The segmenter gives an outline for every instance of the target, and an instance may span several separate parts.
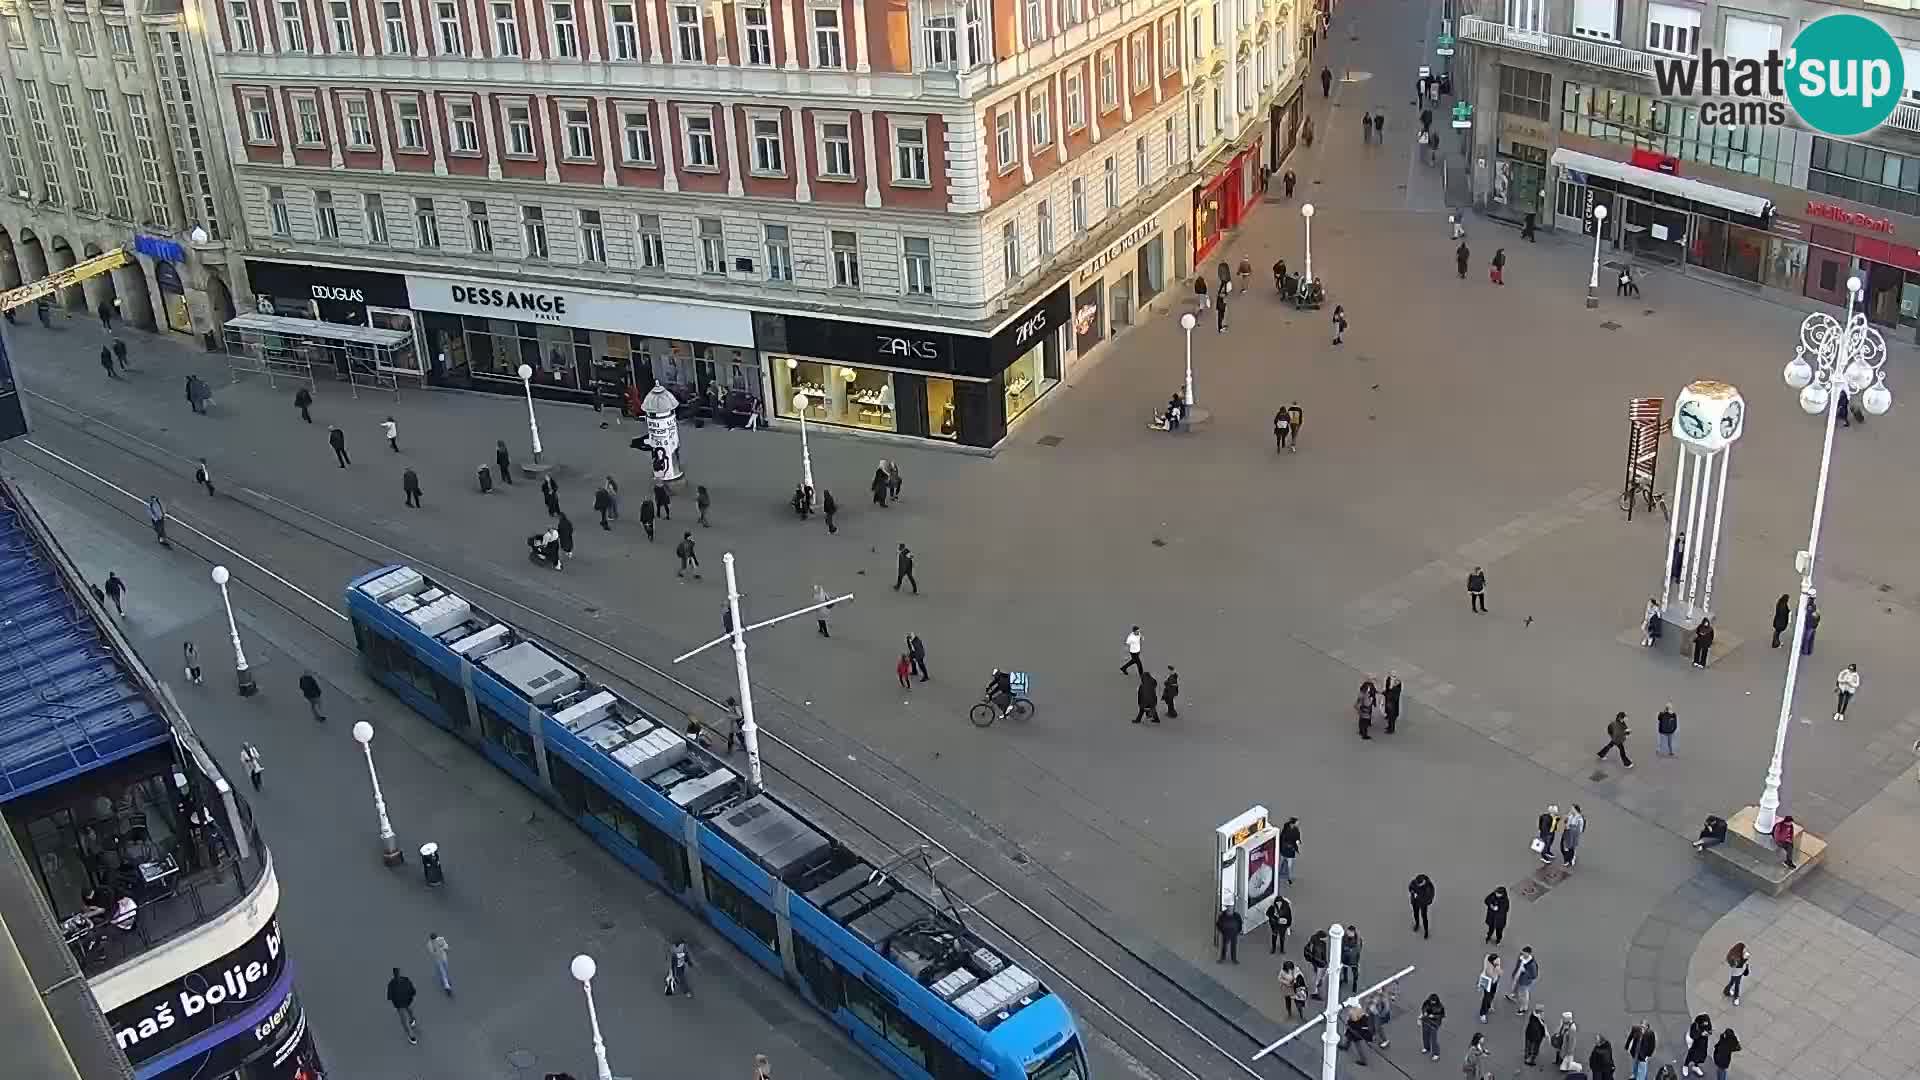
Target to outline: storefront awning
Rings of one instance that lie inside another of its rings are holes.
[[[1551,163],[1556,166],[1603,177],[1756,218],[1764,217],[1772,204],[1764,198],[1694,180],[1637,167],[1629,164],[1561,148],[1552,153]]]
[[[257,334],[273,334],[308,337],[341,342],[349,345],[392,348],[411,341],[413,336],[408,331],[366,327],[289,317],[248,313],[230,320],[224,325],[227,330],[250,331]]]

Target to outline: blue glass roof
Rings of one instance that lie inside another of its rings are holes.
[[[87,610],[63,586],[60,565],[36,543],[14,502],[17,497],[11,487],[0,487],[0,803],[55,784],[171,739],[171,730],[103,639]]]

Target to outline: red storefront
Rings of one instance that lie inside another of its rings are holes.
[[[1216,160],[1223,162],[1193,194],[1193,224],[1194,266],[1199,268],[1203,260],[1217,248],[1228,231],[1238,227],[1259,203],[1261,196],[1259,189],[1265,137],[1260,137],[1250,145],[1240,144],[1229,148]]]

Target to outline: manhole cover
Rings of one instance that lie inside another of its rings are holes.
[[[1535,872],[1534,877],[1549,887],[1556,885],[1570,877],[1568,870],[1556,865],[1544,865]]]
[[[1547,886],[1528,878],[1517,885],[1512,891],[1517,893],[1524,899],[1530,902],[1536,901],[1548,891]]]
[[[1600,324],[1601,328],[1611,331],[1620,329],[1623,325],[1610,319]]]
[[[1060,445],[1063,441],[1063,437],[1056,435],[1046,435],[1037,439],[1037,445],[1048,447],[1054,447]]]

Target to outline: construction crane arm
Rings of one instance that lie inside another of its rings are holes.
[[[0,311],[9,311],[101,274],[132,263],[134,258],[126,248],[121,247],[88,258],[34,281],[0,293]]]

